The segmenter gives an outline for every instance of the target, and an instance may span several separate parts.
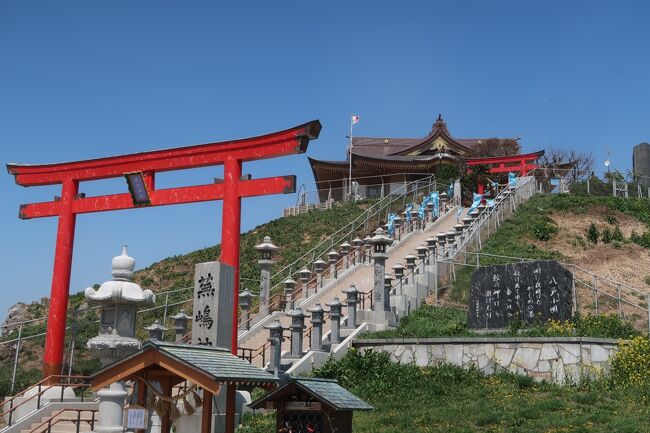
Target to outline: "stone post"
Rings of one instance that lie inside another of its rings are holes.
[[[250,330],[250,312],[252,305],[252,300],[256,295],[246,289],[239,294],[239,305],[242,311],[242,319],[240,329]]]
[[[383,310],[386,311],[391,311],[390,302],[390,292],[392,288],[392,277],[390,274],[386,273],[384,276],[384,301]]]
[[[451,256],[453,251],[455,247],[455,242],[456,232],[455,230],[451,230],[446,233],[447,239],[448,249],[449,253],[448,256]]]
[[[468,216],[467,216],[463,218],[462,217],[462,221],[465,228],[469,228],[473,220],[474,219]]]
[[[404,257],[404,259],[406,263],[406,267],[408,270],[406,279],[405,283],[408,284],[409,279],[408,275],[411,275],[412,281],[411,279],[411,284],[415,284],[416,265],[415,264],[417,257],[412,254],[408,254],[408,255]]]
[[[329,315],[331,323],[330,341],[332,344],[336,344],[340,343],[341,338],[340,331],[340,324],[342,304],[340,302],[338,297],[334,297],[332,301],[326,304],[330,309]]]
[[[269,368],[277,377],[281,366],[281,344],[284,340],[283,335],[284,328],[279,321],[275,320],[269,324],[264,326],[265,329],[269,330],[269,336],[267,340],[270,342],[270,364]]]
[[[163,341],[163,333],[169,329],[159,323],[161,322],[157,318],[153,324],[144,328],[148,333],[150,340],[159,341]]]
[[[394,274],[395,274],[395,278],[398,282],[399,286],[399,293],[401,296],[402,292],[402,288],[404,276],[405,267],[399,263],[397,263],[397,264],[393,266]]]
[[[431,265],[434,260],[435,262],[436,246],[436,241],[435,237],[430,237],[426,239],[427,247],[428,251],[427,264]]]
[[[472,218],[474,221],[479,215],[479,213],[477,209],[472,209],[468,214],[468,216]]]
[[[177,343],[184,342],[180,340],[182,340],[188,333],[188,323],[192,316],[187,315],[183,309],[181,309],[178,314],[170,317],[174,320],[174,324],[173,328],[175,332],[175,340]]]
[[[398,241],[402,239],[401,238],[402,231],[404,227],[404,221],[398,214],[394,219],[393,221],[395,229],[395,236],[394,236]]]
[[[427,218],[430,223],[434,221],[433,204],[432,200],[426,203],[426,212]]]
[[[357,325],[356,320],[356,314],[357,300],[358,292],[354,284],[348,288],[341,291],[346,295],[347,315],[346,328],[355,329]]]
[[[356,237],[356,238],[352,240],[353,255],[352,264],[355,265],[361,263],[362,248],[363,246],[363,240],[358,237]]]
[[[315,306],[307,310],[311,313],[312,334],[311,332],[311,350],[318,351],[322,350],[323,323],[325,322],[324,315],[325,312],[321,306],[320,303],[316,303]]]
[[[363,239],[364,243],[365,250],[363,254],[363,262],[366,263],[370,263],[371,261],[372,247],[372,241],[371,243],[372,238],[369,236],[367,236]]]
[[[274,262],[274,253],[280,249],[277,246],[273,245],[270,237],[266,236],[261,244],[257,245],[254,247],[260,254],[258,261],[261,270],[260,273],[260,305],[259,310],[262,316],[268,314],[269,308],[271,281],[271,269]]]
[[[300,307],[298,307],[286,314],[291,318],[291,323],[290,327],[291,331],[291,341],[290,356],[297,359],[301,358],[303,353],[303,334],[305,327],[304,323],[305,315]]]
[[[310,270],[309,269],[305,267],[299,271],[299,277],[301,284],[302,297],[306,299],[306,298],[310,297],[309,296],[308,284],[312,274]]]
[[[285,311],[287,313],[293,309],[293,295],[295,288],[296,281],[289,277],[283,283],[284,287],[285,307]]]
[[[411,231],[417,231],[419,228],[419,213],[416,209],[415,211],[415,205],[414,207],[411,211],[411,221],[412,227]]]
[[[343,269],[347,270],[349,268],[350,264],[350,250],[351,246],[348,242],[344,242],[339,246],[340,250],[340,254],[343,258]]]
[[[319,259],[314,262],[314,271],[316,274],[316,285],[315,292],[317,292],[318,288],[322,288],[323,284],[323,278],[322,274],[326,265],[326,264],[323,260]]]
[[[339,253],[333,249],[331,251],[327,253],[330,272],[330,277],[334,279],[338,278],[337,268],[337,264],[338,260],[340,257]]]
[[[465,227],[464,224],[460,223],[453,226],[456,233],[456,238],[460,240],[462,243],[462,241],[464,238],[464,231]]]
[[[446,208],[447,202],[449,198],[447,193],[443,191],[443,192],[439,194],[440,211],[440,215],[444,214],[446,212]]]
[[[440,258],[443,259],[445,258],[445,254],[446,234],[441,232],[436,234],[437,240],[438,249],[438,253]]]
[[[373,304],[373,311],[378,312],[385,311],[384,288],[385,262],[389,255],[386,252],[386,248],[393,243],[393,240],[384,235],[384,231],[380,228],[378,228],[375,235],[372,239],[373,250],[374,270]]]
[[[426,265],[427,261],[427,257],[428,249],[427,247],[423,245],[419,245],[416,249],[418,257],[419,262],[418,269],[419,269],[418,273],[424,273],[424,266]]]

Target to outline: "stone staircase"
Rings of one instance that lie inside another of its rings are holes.
[[[55,433],[72,433],[91,432],[97,419],[96,410],[88,409],[61,409],[61,410],[42,416],[40,420],[32,422],[29,427],[21,429],[19,433],[38,433],[42,432]]]
[[[327,310],[327,304],[338,298],[343,302],[345,298],[343,291],[354,284],[359,292],[370,293],[373,287],[373,268],[372,263],[359,263],[351,267],[339,271],[338,278],[326,282],[316,294],[311,293],[307,299],[302,298],[295,301],[295,307],[300,307],[304,313],[308,314],[308,309],[314,307],[317,303]],[[387,273],[394,265],[404,262],[404,256],[415,253],[415,248],[420,245],[426,245],[426,239],[439,232],[447,232],[453,229],[457,223],[457,219],[466,216],[466,208],[461,215],[457,215],[457,207],[451,207],[437,220],[426,225],[423,230],[415,230],[401,235],[400,240],[396,242],[387,250],[388,256],[386,263]],[[239,342],[239,347],[257,349],[257,356],[252,357],[251,362],[258,367],[262,367],[263,362],[269,362],[268,348],[262,349],[267,343],[269,332],[263,326],[277,319],[286,329],[291,322],[291,318],[284,312],[274,312],[264,320],[259,322],[248,331],[240,331]],[[304,336],[303,347],[307,349],[310,345],[309,319],[307,321],[308,328]],[[331,323],[326,319],[323,328],[323,335],[329,332]],[[285,339],[282,345],[282,352],[289,351],[289,340]],[[261,351],[266,351],[266,356],[261,356]],[[370,305],[365,305],[367,310]]]

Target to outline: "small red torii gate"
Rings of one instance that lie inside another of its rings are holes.
[[[242,179],[242,162],[302,153],[306,151],[309,141],[318,137],[322,126],[318,119],[290,129],[256,137],[79,161],[63,163],[29,165],[7,163],[8,174],[14,175],[17,184],[25,187],[62,184],[61,196],[53,201],[20,205],[19,218],[24,219],[59,216],[43,366],[44,377],[61,374],[76,216],[77,214],[135,208],[133,197],[128,193],[89,197],[79,194],[79,182],[118,177],[141,171],[149,197],[147,207],[218,200],[224,200],[222,216],[222,244],[221,261],[235,267],[235,290],[233,316],[232,353],[237,354],[237,337],[241,198],[273,194],[295,192],[295,176],[283,176],[252,180]],[[209,166],[224,165],[224,180],[218,183],[162,189],[155,189],[155,173],[160,172]]]
[[[498,174],[513,172],[522,175],[538,167],[536,163],[537,159],[544,155],[544,150],[525,154],[493,157],[475,158],[469,158],[463,159],[468,166],[487,165],[489,173]],[[484,185],[479,181],[477,193],[483,194],[484,190]]]

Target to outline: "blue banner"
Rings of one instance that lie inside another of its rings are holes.
[[[495,201],[493,199],[490,199],[486,200],[486,205],[490,208],[494,208],[495,206]]]
[[[451,200],[453,198],[454,194],[454,185],[452,182],[449,186],[448,191],[447,189],[448,199]]]
[[[427,204],[430,203],[430,196],[429,196],[424,195],[423,199],[418,212],[420,220],[424,220],[425,218],[425,212]]]
[[[433,216],[438,218],[439,214],[439,193],[436,191],[430,193],[429,198],[433,206]]]
[[[396,216],[395,214],[391,213],[390,213],[388,217],[387,226],[388,236],[393,237],[395,230],[394,220]]]
[[[508,177],[509,185],[511,188],[515,188],[517,183],[517,178],[515,174],[511,172],[509,174],[508,172]]]
[[[480,204],[483,198],[483,195],[479,194],[473,194],[473,201],[468,211],[468,213],[477,208]]]
[[[411,212],[413,208],[413,204],[408,204],[405,209],[406,217],[407,222],[410,222],[412,218],[411,216]]]

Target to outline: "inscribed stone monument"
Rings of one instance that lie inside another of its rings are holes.
[[[192,328],[192,344],[226,348],[230,348],[231,344],[233,299],[234,293],[234,267],[216,261],[214,262],[198,263],[195,267],[194,292],[194,318]]]
[[[490,266],[478,268],[472,276],[468,320],[469,327],[475,329],[493,329],[506,327],[510,322],[519,321],[530,323],[537,321],[544,323],[550,319],[563,321],[572,317],[573,275],[556,261],[534,261]]]

